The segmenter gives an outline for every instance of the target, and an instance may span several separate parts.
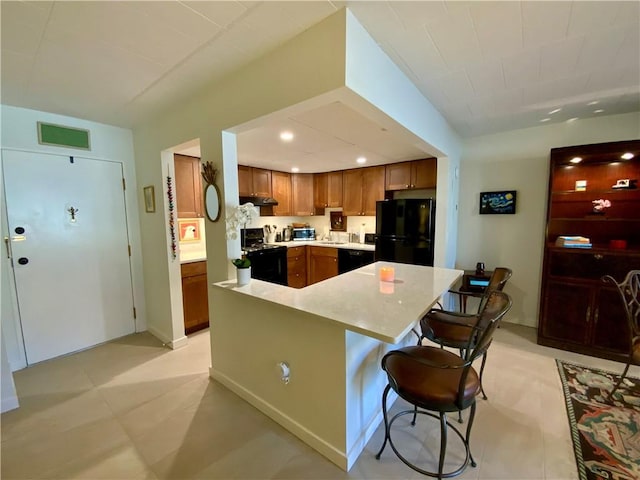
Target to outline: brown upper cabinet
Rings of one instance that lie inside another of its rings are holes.
[[[270,197],[272,196],[272,174],[271,170],[257,168],[238,165],[238,170],[239,196]]]
[[[386,190],[400,190],[415,189],[436,188],[437,158],[423,159],[386,165],[386,177],[385,186]]]
[[[344,216],[360,216],[364,215],[371,216],[376,216],[376,202],[384,199],[385,185],[385,166],[372,167],[353,169],[343,171],[343,212]]]
[[[342,206],[343,192],[343,171],[334,171],[336,172],[318,173],[314,174],[314,206],[318,214],[324,214],[324,208],[328,207],[333,208]]]
[[[177,218],[194,218],[203,216],[203,195],[200,169],[201,165],[200,158],[176,154],[175,153],[174,158],[177,210]]]
[[[314,214],[313,203],[314,205],[314,198],[313,187],[314,185],[313,174],[297,174],[291,174],[292,196],[292,215],[297,216],[308,216]]]
[[[278,201],[278,205],[273,207],[273,215],[282,216],[291,216],[292,208],[292,189],[291,174],[286,172],[272,171],[272,189],[273,197]]]

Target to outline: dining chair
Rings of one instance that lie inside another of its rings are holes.
[[[445,349],[429,346],[410,346],[388,352],[382,359],[382,369],[386,372],[388,381],[382,396],[382,407],[385,430],[385,439],[375,459],[379,459],[388,442],[394,452],[402,462],[419,473],[440,479],[453,477],[463,472],[469,463],[475,468],[476,464],[471,453],[469,441],[476,410],[476,398],[481,390],[480,379],[472,365],[475,359],[484,354],[491,344],[494,332],[500,320],[512,306],[511,298],[505,292],[495,291],[487,295],[485,312],[494,312],[490,315],[479,315],[472,329],[464,358]],[[417,415],[426,415],[440,420],[440,447],[437,471],[425,470],[406,459],[393,442],[391,435],[392,426],[396,419],[407,414],[414,414],[411,424],[415,425]],[[464,460],[460,466],[449,472],[443,472],[447,448],[447,428],[452,429],[462,441],[464,448]],[[388,394],[392,389],[399,397],[411,404],[413,408],[396,413],[390,420],[387,405]],[[448,421],[446,413],[460,411],[470,409],[465,436]]]
[[[629,353],[625,368],[618,381],[608,395],[608,399],[612,398],[613,394],[619,387],[623,381],[629,369],[631,364],[640,365],[640,270],[631,270],[627,274],[623,281],[619,283],[610,275],[606,275],[602,277],[603,282],[613,284],[619,295],[624,313],[624,319],[628,325],[629,345]]]

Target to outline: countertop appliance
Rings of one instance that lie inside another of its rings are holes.
[[[248,228],[246,229],[241,229],[241,246],[247,257],[251,262],[251,278],[262,280],[283,285],[287,285],[287,247],[282,245],[264,244],[264,232],[263,228]]]
[[[302,228],[292,228],[292,236],[291,241],[310,241],[315,240],[315,228],[311,227],[306,227]]]
[[[435,225],[435,200],[431,198],[425,199],[404,199],[380,201],[376,202],[376,215],[375,260],[379,260],[418,265],[432,266],[434,257],[433,244]]]
[[[349,249],[340,248],[338,251],[338,273],[341,274],[356,269],[374,262],[374,252],[369,250]]]

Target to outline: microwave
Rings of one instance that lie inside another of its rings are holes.
[[[296,241],[310,241],[315,240],[315,228],[309,227],[303,228],[292,228],[292,236],[291,240]]]

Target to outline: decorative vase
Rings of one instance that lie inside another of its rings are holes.
[[[251,267],[247,267],[249,268],[236,268],[237,274],[237,286],[241,286],[245,285],[249,283],[251,278]]]

